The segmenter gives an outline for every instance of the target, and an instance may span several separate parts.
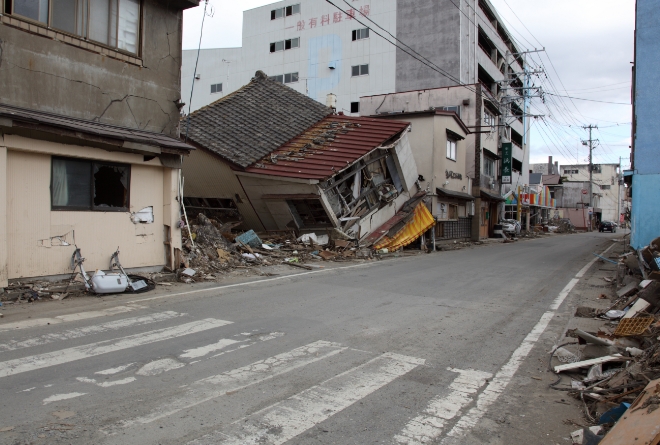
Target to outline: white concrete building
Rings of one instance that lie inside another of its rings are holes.
[[[625,202],[625,198],[624,187],[621,180],[620,164],[594,164],[593,177],[594,207],[599,207],[602,211],[602,221],[610,221],[619,222],[618,212],[623,212],[626,207]],[[564,179],[564,183],[584,182],[587,189],[589,181],[589,164],[580,164],[578,165],[564,165],[560,167],[560,174]],[[564,201],[564,206],[566,206],[569,198],[565,196]],[[588,196],[584,196],[585,202],[588,202]]]
[[[458,2],[451,0],[370,0],[332,1],[336,6],[324,0],[292,0],[274,3],[244,12],[243,47],[201,50],[191,108],[196,110],[247,84],[258,69],[277,78],[296,90],[325,104],[328,93],[337,95],[337,111],[358,115],[359,97],[464,84],[482,83],[496,95],[503,93],[502,86],[495,83],[503,79],[508,65],[515,77],[514,87],[523,88],[523,58],[510,55],[519,52],[488,0],[470,0]],[[182,97],[189,102],[197,50],[183,51],[182,80]],[[406,49],[413,57],[395,46],[394,36],[412,49]],[[513,105],[521,115],[525,106]],[[419,61],[420,55],[427,59],[426,65]]]

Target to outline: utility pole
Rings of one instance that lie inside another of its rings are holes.
[[[618,174],[617,177],[617,219],[616,224],[620,224],[621,222],[621,184],[622,172],[621,168],[622,162],[622,157],[620,157]]]
[[[595,141],[592,137],[592,130],[599,127],[596,125],[590,125],[582,127],[589,130],[589,139],[586,141],[582,141],[583,145],[588,145],[589,149],[589,196],[588,203],[589,207],[593,207],[593,150]]]

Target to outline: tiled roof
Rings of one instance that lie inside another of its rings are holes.
[[[258,71],[250,83],[240,89],[209,105],[191,113],[188,131],[188,139],[198,145],[209,150],[242,167],[247,167],[272,152],[332,113],[332,109],[276,81],[268,79],[264,72]],[[181,126],[182,138],[186,135],[187,118],[183,118]]]
[[[157,147],[168,150],[182,153],[188,153],[195,148],[177,138],[158,133],[118,126],[46,112],[16,107],[8,105],[0,104],[0,117],[12,121],[12,127],[18,128],[33,129],[65,136],[69,136],[94,142],[131,148],[126,142],[131,143]]]
[[[398,135],[409,126],[409,122],[337,115],[327,117],[288,143],[273,151],[248,168],[246,172],[274,176],[322,180],[338,173],[365,155]]]

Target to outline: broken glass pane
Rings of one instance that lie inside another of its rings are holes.
[[[119,166],[113,165],[95,164],[93,177],[94,179],[94,198],[93,205],[97,208],[113,208],[117,209],[124,208],[128,208],[128,192],[129,170],[129,166]]]

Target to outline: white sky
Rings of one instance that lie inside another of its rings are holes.
[[[629,103],[633,49],[635,0],[491,0],[512,35],[523,49],[545,48],[547,52],[532,55],[532,65],[543,64],[548,77],[535,79],[536,85],[543,84],[546,92],[599,101]],[[624,168],[628,165],[630,138],[631,106],[610,104],[546,96],[545,104],[535,98],[531,113],[546,115],[533,124],[531,134],[531,162],[546,162],[550,154],[562,164],[587,163],[588,149],[581,144],[580,139],[588,139],[588,133],[580,127],[589,124],[599,125],[599,129],[594,131],[594,138],[601,142],[594,152],[594,163],[617,163],[622,156]],[[202,48],[229,47],[241,46],[242,11],[272,3],[272,0],[243,0],[239,1],[209,0],[209,7],[215,13],[205,19]],[[193,49],[198,47],[203,9],[203,4],[184,13],[183,49]]]

